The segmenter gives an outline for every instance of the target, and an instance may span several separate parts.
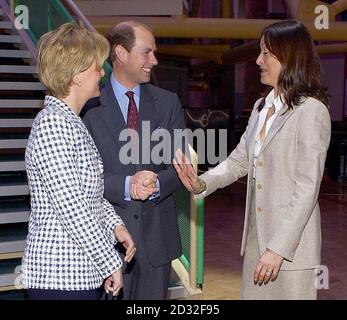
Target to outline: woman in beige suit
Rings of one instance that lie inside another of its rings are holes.
[[[320,264],[321,238],[320,212],[317,200],[330,138],[331,128],[326,89],[322,84],[321,68],[319,59],[307,29],[298,21],[282,21],[266,27],[261,38],[260,47],[261,51],[256,62],[260,69],[262,83],[268,85],[271,90],[267,96],[258,100],[255,104],[249,120],[247,128],[235,150],[218,166],[198,177],[186,157],[180,152],[176,154],[177,160],[173,162],[183,184],[198,197],[203,197],[238,180],[242,177],[248,175],[248,183],[241,253],[244,257],[241,295],[242,299],[317,299],[317,290],[315,284],[317,268]]]

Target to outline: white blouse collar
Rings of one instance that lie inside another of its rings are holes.
[[[263,109],[267,109],[271,107],[273,104],[275,107],[275,112],[277,112],[283,108],[284,106],[284,99],[283,95],[284,94],[275,96],[275,92],[274,89],[266,96],[265,100],[265,104]]]

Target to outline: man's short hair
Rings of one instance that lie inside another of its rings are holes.
[[[111,47],[110,57],[112,62],[116,59],[115,52],[115,47],[120,44],[124,49],[130,52],[134,45],[136,40],[135,33],[135,28],[141,27],[147,30],[153,34],[152,29],[147,25],[139,21],[135,20],[131,20],[129,21],[125,21],[118,24],[111,30],[108,36],[108,39],[110,43]]]
[[[74,76],[79,73],[86,70],[95,62],[97,70],[101,70],[102,67],[109,54],[109,44],[106,38],[96,32],[91,32],[75,23],[67,23],[62,25],[55,30],[45,34],[40,38],[38,46],[38,73],[40,80],[46,87],[50,95],[61,98],[67,97],[70,92],[70,87]]]

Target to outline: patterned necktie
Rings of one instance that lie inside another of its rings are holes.
[[[129,99],[128,110],[127,120],[127,124],[128,128],[132,129],[137,130],[138,124],[138,112],[134,98],[134,92],[130,91],[128,91],[127,90],[126,95]]]

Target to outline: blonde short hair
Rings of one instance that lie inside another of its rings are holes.
[[[109,43],[103,36],[95,32],[91,32],[75,23],[65,23],[55,30],[45,34],[40,38],[38,46],[38,73],[40,80],[46,87],[50,95],[61,98],[64,98],[69,95],[71,84],[75,75],[89,68],[95,61],[97,70],[101,70],[102,67],[109,54]]]

